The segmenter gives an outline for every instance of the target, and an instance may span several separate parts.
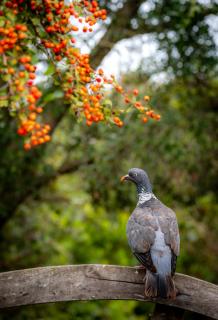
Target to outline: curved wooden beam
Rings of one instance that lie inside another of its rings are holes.
[[[183,274],[176,274],[175,278],[176,286],[179,292],[176,300],[153,299],[149,300],[144,298],[144,287],[143,278],[145,274],[145,270],[135,267],[127,267],[107,265],[71,265],[67,266],[57,266],[28,269],[6,272],[0,274],[0,308],[6,308],[16,306],[65,301],[88,300],[129,300],[150,301],[177,307],[199,313],[210,317],[214,319],[218,319],[218,286]]]

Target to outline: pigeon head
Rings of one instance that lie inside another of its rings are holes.
[[[152,191],[152,187],[149,179],[147,174],[144,170],[137,168],[133,168],[129,170],[128,174],[122,177],[121,176],[121,181],[130,181],[134,183],[136,185],[138,193],[146,192],[147,193],[151,193]]]

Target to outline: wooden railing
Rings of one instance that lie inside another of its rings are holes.
[[[144,297],[144,287],[143,278],[145,274],[144,270],[137,267],[127,267],[107,265],[69,265],[67,266],[56,266],[19,270],[0,273],[0,308],[6,308],[10,307],[43,303],[67,301],[90,300],[129,300],[150,301],[152,302],[195,312],[213,319],[218,319],[218,286],[186,275],[180,274],[175,274],[175,281],[178,292],[176,300],[155,299],[149,300]]]

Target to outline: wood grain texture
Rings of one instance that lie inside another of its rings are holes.
[[[199,313],[210,317],[214,319],[218,319],[218,286],[192,277],[181,274],[176,274],[175,279],[178,295],[175,301],[156,299],[149,300],[144,298],[144,286],[143,279],[145,271],[137,267],[127,267],[107,265],[71,265],[67,266],[57,266],[27,269],[0,273],[0,308],[4,308],[18,306],[52,302],[86,300],[129,300],[150,301],[177,307]]]

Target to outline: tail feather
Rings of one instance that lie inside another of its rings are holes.
[[[175,299],[176,297],[176,290],[174,282],[171,276],[172,275],[162,275],[155,273],[153,273],[147,270],[145,280],[145,296],[148,297],[160,297],[166,299]]]
[[[147,270],[145,278],[145,296],[150,297],[156,297],[158,294],[157,279],[157,275]]]
[[[168,298],[174,300],[172,299],[176,299],[177,292],[174,281],[171,275],[167,275],[166,278],[166,282],[168,290],[167,292],[167,296]]]
[[[161,275],[157,275],[157,279],[158,283],[157,282],[158,290],[158,296],[160,296],[162,298],[167,298],[168,292],[168,287],[166,281],[166,277]]]

